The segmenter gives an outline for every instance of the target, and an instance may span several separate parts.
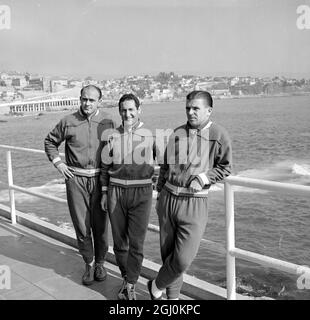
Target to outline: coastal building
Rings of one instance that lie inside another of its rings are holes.
[[[212,87],[213,83],[213,82],[206,81],[204,82],[200,82],[196,83],[195,88],[195,90],[206,90],[206,91],[210,89]]]
[[[0,80],[1,80],[0,82],[6,86],[11,86],[12,82],[12,78],[9,74],[5,73],[0,73]]]
[[[4,72],[3,72],[1,73],[0,74],[0,80],[5,80],[10,78],[8,74]]]
[[[69,80],[68,82],[68,86],[71,87],[77,87],[82,88],[84,85],[84,81],[78,80]]]
[[[2,86],[4,87],[0,87],[0,100],[8,102],[13,100],[21,96],[20,95],[20,94],[16,91],[14,87],[10,86]]]
[[[161,98],[165,100],[168,99],[173,99],[174,95],[174,93],[172,89],[163,89],[162,92]]]
[[[35,78],[30,78],[28,81],[28,85],[22,89],[26,91],[36,90],[40,91],[41,89],[43,92],[44,88],[44,78],[42,77],[33,77]]]
[[[65,90],[68,88],[68,80],[66,79],[58,79],[56,80],[51,80],[50,83],[50,92],[57,92]]]
[[[16,87],[20,89],[21,89],[27,86],[28,84],[28,83],[25,77],[23,76],[17,76],[12,79],[12,86]]]
[[[99,86],[100,85],[98,81],[93,79],[87,79],[84,81],[84,85],[92,85]]]
[[[230,86],[234,86],[239,83],[239,77],[235,77],[231,79],[230,82]]]
[[[0,72],[0,77],[1,83],[5,84],[5,86],[11,86],[12,84],[12,76],[7,73],[2,72],[1,74]]]
[[[230,96],[231,94],[230,90],[228,89],[212,89],[211,92],[212,95],[217,96]]]
[[[51,99],[35,101],[12,102],[10,103],[0,105],[0,114],[10,113],[11,114],[15,114],[34,113],[42,111],[58,111],[68,109],[77,109],[80,104],[78,98],[66,98],[64,99]]]

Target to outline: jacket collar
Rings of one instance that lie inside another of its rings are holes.
[[[208,119],[208,120],[202,123],[199,127],[195,128],[190,125],[188,121],[186,124],[187,129],[201,131],[205,129],[211,128],[210,127],[212,123],[212,121]]]
[[[88,117],[82,110],[80,106],[79,110],[79,114],[84,118],[87,118],[91,119],[93,117],[98,115],[99,113],[99,109],[97,109],[95,113],[92,114]]]
[[[130,130],[125,130],[123,122],[122,125],[120,127],[123,133],[124,132],[132,132],[142,127],[143,125],[143,121],[142,123],[139,119],[134,125],[129,128],[128,129]]]

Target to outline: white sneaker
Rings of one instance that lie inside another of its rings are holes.
[[[124,277],[122,285],[118,293],[118,299],[121,300],[129,300],[128,298],[127,283],[127,279],[128,278]]]
[[[135,284],[131,284],[127,283],[127,290],[128,296],[128,300],[138,300],[136,299]]]

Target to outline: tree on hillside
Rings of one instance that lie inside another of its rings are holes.
[[[28,83],[30,79],[30,75],[27,71],[25,75],[25,79]]]
[[[178,75],[177,75],[173,72],[165,73],[167,72],[160,72],[155,78],[155,80],[163,84],[168,82],[171,81],[178,81]]]

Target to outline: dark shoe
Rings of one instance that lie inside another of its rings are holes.
[[[129,300],[128,296],[127,285],[127,279],[125,276],[122,284],[122,287],[120,289],[118,293],[118,299],[121,300]]]
[[[107,272],[103,264],[104,263],[95,263],[94,274],[94,280],[99,281],[104,281],[107,277]]]
[[[137,300],[136,298],[135,285],[133,284],[134,285],[130,285],[130,288],[127,284],[128,301],[129,300]]]
[[[149,280],[147,283],[147,287],[150,294],[151,300],[162,300],[162,293],[160,297],[156,298],[152,293],[152,281],[156,281],[154,280]]]
[[[91,275],[91,270],[92,266],[88,264],[85,264],[86,268],[84,273],[82,277],[82,281],[83,285],[86,285],[87,286],[92,284],[93,282],[92,273]]]

